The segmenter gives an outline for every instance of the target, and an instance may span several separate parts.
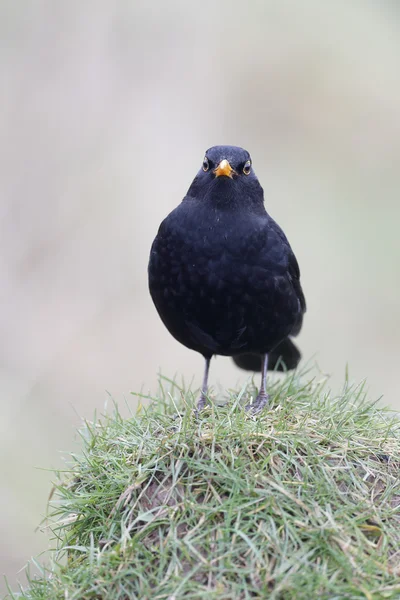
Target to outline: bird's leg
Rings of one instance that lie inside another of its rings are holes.
[[[261,384],[260,388],[259,393],[253,404],[248,404],[245,409],[248,410],[255,414],[260,412],[268,403],[269,397],[266,390],[266,386],[268,363],[268,354],[266,354],[261,357],[262,364],[261,375]]]
[[[205,367],[200,397],[197,404],[197,411],[201,411],[205,407],[207,400],[206,396],[208,389],[208,378],[210,363],[210,359],[209,357],[205,357]]]

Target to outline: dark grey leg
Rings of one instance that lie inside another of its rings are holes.
[[[266,390],[266,386],[268,363],[268,354],[266,354],[261,357],[262,362],[261,377],[261,384],[259,393],[253,404],[249,404],[246,406],[246,410],[250,411],[254,414],[259,413],[268,403],[269,397]]]
[[[205,407],[207,400],[206,396],[208,389],[208,379],[210,363],[211,358],[205,358],[205,367],[202,385],[201,389],[201,393],[197,404],[197,411],[201,411]]]

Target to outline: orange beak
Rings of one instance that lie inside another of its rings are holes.
[[[214,173],[216,177],[225,176],[231,178],[234,176],[232,175],[234,171],[229,162],[225,159],[223,159],[214,171]]]

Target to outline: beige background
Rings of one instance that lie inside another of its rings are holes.
[[[242,145],[251,151],[256,171],[264,187],[267,208],[284,228],[299,258],[309,309],[300,342],[305,358],[317,361],[321,371],[333,374],[333,383],[342,381],[347,361],[354,381],[367,377],[372,397],[384,394],[385,402],[400,408],[399,360],[400,76],[400,7],[398,1],[287,1],[153,2],[125,1],[19,2],[3,0],[0,5],[0,127],[1,133],[0,188],[0,376],[1,387],[0,422],[0,569],[15,587],[17,572],[29,558],[47,547],[46,537],[35,529],[44,513],[52,474],[43,470],[61,464],[60,451],[70,450],[81,418],[103,410],[108,390],[119,402],[133,390],[156,391],[158,369],[171,376],[176,373],[199,382],[203,360],[174,341],[160,323],[147,293],[146,270],[149,248],[161,219],[180,201],[201,163],[206,147],[223,143]],[[246,377],[225,358],[212,364],[211,382],[232,387]]]

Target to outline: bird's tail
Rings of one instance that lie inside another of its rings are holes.
[[[289,338],[286,338],[268,354],[268,370],[273,370],[282,371],[295,369],[300,361],[301,354],[297,347]],[[261,357],[257,354],[245,353],[233,357],[235,364],[242,369],[256,372],[261,370]]]

